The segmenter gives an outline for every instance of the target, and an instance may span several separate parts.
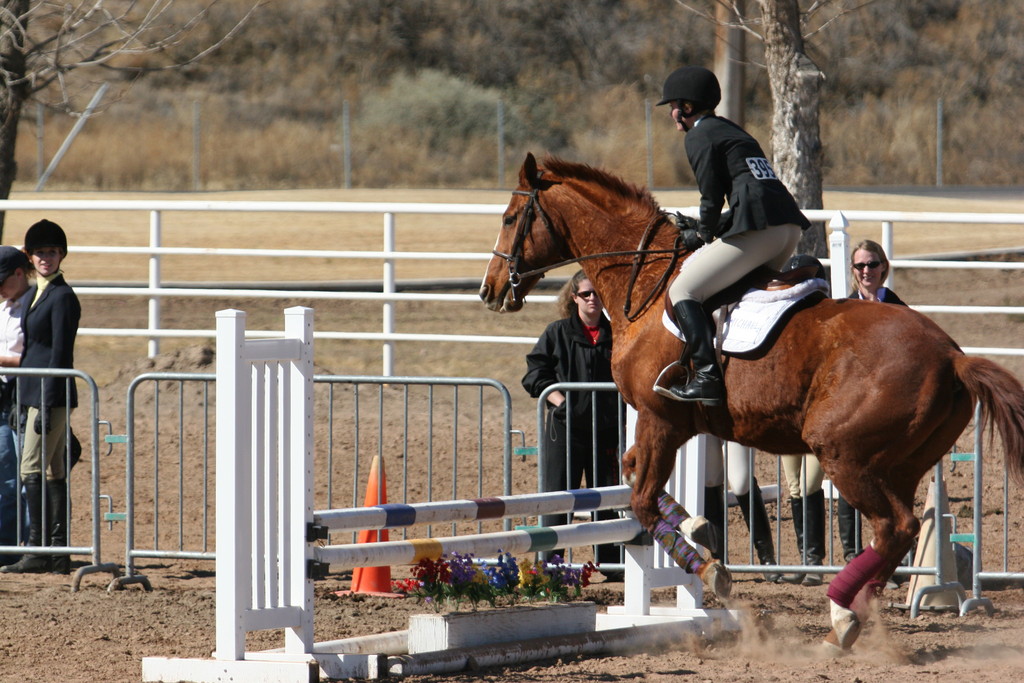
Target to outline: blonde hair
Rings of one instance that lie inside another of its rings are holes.
[[[882,271],[880,279],[883,283],[887,278],[889,273],[890,264],[882,246],[873,240],[863,240],[853,247],[850,253],[850,268],[851,274],[855,274],[856,270],[853,266],[854,260],[854,256],[858,250],[864,250],[873,254],[880,262],[882,266]],[[852,293],[856,293],[857,289],[855,285]],[[852,280],[856,283],[856,277]]]

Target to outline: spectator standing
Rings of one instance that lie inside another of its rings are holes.
[[[29,508],[29,546],[68,546],[68,506],[66,434],[71,411],[78,405],[75,381],[58,377],[34,378],[19,378],[18,397],[21,404],[28,407],[21,465],[21,475]],[[20,367],[47,369],[71,369],[74,365],[73,353],[81,312],[78,298],[63,277],[61,266],[67,255],[67,238],[62,228],[54,222],[44,219],[32,225],[25,234],[24,249],[36,274],[35,284],[26,295],[31,303],[21,320],[25,344]],[[17,563],[0,568],[1,573],[41,573],[47,571],[64,574],[70,572],[70,558],[67,554],[50,556],[25,553]],[[45,495],[42,489],[45,471]]]
[[[28,306],[28,281],[29,261],[24,252],[12,246],[0,246],[0,342],[0,367],[19,367],[24,343],[21,325],[23,312]],[[10,378],[0,376],[0,545],[15,545],[19,540],[17,452],[14,432],[10,426],[10,418],[14,400],[14,383]],[[18,562],[20,555],[0,555],[0,566]]]
[[[539,467],[543,468],[547,490],[554,491],[579,487],[584,479],[589,487],[615,485],[619,479],[618,443],[619,427],[617,393],[580,391],[568,398],[559,390],[547,394],[547,417],[541,441]],[[611,382],[612,333],[610,324],[603,312],[603,303],[589,280],[581,269],[569,281],[560,293],[559,304],[563,317],[549,324],[527,357],[527,371],[521,382],[531,397],[537,398],[552,384],[567,382]],[[618,563],[621,557],[616,545],[600,545],[595,550],[597,563]],[[545,515],[540,519],[543,526],[566,523],[564,515]],[[597,519],[614,519],[615,511],[598,511]],[[608,580],[620,579],[620,573],[602,571]]]

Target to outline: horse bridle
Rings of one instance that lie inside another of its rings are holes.
[[[530,232],[534,219],[534,214],[540,216],[549,232],[555,234],[549,218],[539,203],[538,196],[539,188],[534,188],[528,192],[521,190],[514,190],[512,195],[519,195],[528,197],[526,205],[519,217],[510,253],[506,254],[492,249],[494,255],[504,259],[508,265],[508,282],[511,289],[513,302],[520,303],[517,290],[521,283],[524,276],[528,276],[551,269],[550,267],[545,269],[530,271],[524,274],[518,271],[522,260],[524,243]]]
[[[522,273],[519,269],[523,254],[523,247],[532,227],[535,214],[541,218],[545,227],[552,236],[561,238],[553,227],[547,214],[540,205],[538,195],[540,189],[535,187],[529,191],[514,190],[513,195],[527,196],[528,200],[519,218],[510,253],[505,253],[492,249],[492,254],[505,260],[508,265],[508,285],[511,290],[513,302],[520,302],[517,290],[524,278],[539,274],[571,264],[590,259],[613,256],[634,256],[633,265],[624,305],[624,314],[629,321],[635,320],[657,294],[673,271],[678,260],[680,250],[681,235],[677,237],[672,249],[651,250],[643,248],[647,243],[658,218],[652,219],[642,236],[639,249],[630,251],[604,252],[564,260],[554,264]],[[672,254],[669,266],[635,313],[631,311],[631,294],[640,270],[644,264],[644,257],[651,254]]]

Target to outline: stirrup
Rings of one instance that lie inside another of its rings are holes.
[[[653,390],[655,393],[675,401],[681,400],[671,392],[669,388],[662,386],[662,381],[666,374],[673,368],[677,366],[684,367],[684,373],[688,374],[686,369],[681,360],[677,360],[664,367],[657,377],[653,386]]]

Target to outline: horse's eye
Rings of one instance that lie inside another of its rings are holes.
[[[516,215],[513,214],[504,216],[503,221],[505,227],[510,227],[514,225],[515,221],[515,216]]]

